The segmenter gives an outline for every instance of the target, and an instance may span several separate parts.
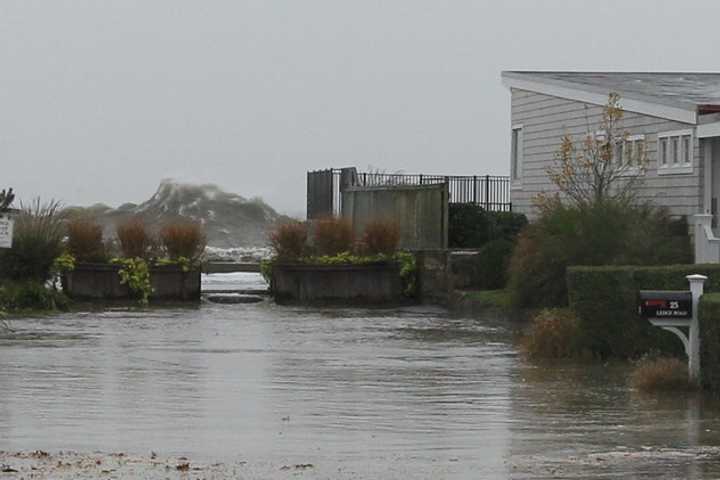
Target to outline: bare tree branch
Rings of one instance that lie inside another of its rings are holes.
[[[601,118],[597,129],[593,132],[586,107],[586,133],[583,139],[576,143],[568,133],[563,137],[553,165],[547,169],[548,176],[558,189],[561,195],[581,207],[609,200],[628,202],[633,201],[637,194],[637,187],[641,182],[647,163],[647,149],[644,142],[637,141],[633,144],[629,143],[627,133],[622,130],[623,112],[618,94],[612,92],[608,98],[608,102],[603,108]],[[541,205],[546,200],[560,198],[540,195],[536,202]],[[618,158],[617,153],[622,153]]]

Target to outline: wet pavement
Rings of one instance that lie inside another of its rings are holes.
[[[627,385],[627,364],[593,365],[559,363],[536,365],[521,359],[513,343],[512,325],[492,313],[477,319],[454,318],[440,308],[414,307],[395,309],[318,309],[276,306],[267,300],[258,304],[228,305],[203,304],[197,308],[75,313],[11,321],[15,332],[0,338],[0,451],[0,463],[19,471],[0,473],[0,478],[19,478],[31,471],[39,478],[379,478],[720,478],[720,404],[699,394],[649,396],[636,393]],[[30,455],[35,450],[49,452],[48,457]],[[186,462],[198,470],[176,468]],[[71,465],[58,473],[57,462]]]

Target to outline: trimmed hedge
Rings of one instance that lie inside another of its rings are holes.
[[[682,345],[674,335],[659,328],[653,327],[637,314],[638,290],[688,290],[689,286],[685,276],[695,273],[705,275],[709,278],[705,285],[705,292],[720,292],[720,264],[706,265],[638,266],[609,266],[591,267],[581,266],[569,267],[567,273],[569,307],[577,314],[583,348],[602,358],[610,357],[633,358],[651,351],[676,354],[683,354]]]
[[[703,387],[711,391],[716,395],[720,395],[720,293],[710,293],[705,295],[701,298],[699,309],[700,347],[701,382]]]

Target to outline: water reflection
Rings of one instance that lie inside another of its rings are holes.
[[[700,394],[671,393],[656,395],[643,394],[628,388],[628,365],[623,363],[603,365],[592,364],[568,365],[562,363],[535,365],[519,361],[516,372],[518,377],[512,388],[512,429],[511,467],[516,478],[534,478],[547,474],[576,477],[681,478],[715,478],[720,472],[720,421],[718,403]]]
[[[273,463],[314,463],[329,478],[545,478],[550,477],[717,478],[720,427],[718,404],[701,396],[641,396],[627,387],[626,365],[556,364],[532,365],[516,355],[509,329],[497,318],[472,319],[452,318],[441,309],[311,309],[280,307],[266,302],[254,305],[204,305],[198,309],[93,312],[14,321],[18,336],[0,339],[0,450],[157,451],[223,461],[238,459]]]

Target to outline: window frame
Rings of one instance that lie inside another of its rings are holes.
[[[523,135],[524,129],[524,124],[511,124],[511,162],[510,169],[511,189],[518,189],[522,188],[523,175],[524,145]]]
[[[661,132],[657,133],[657,156],[656,163],[658,175],[667,175],[692,174],[694,170],[693,160],[694,160],[695,137],[693,129],[678,130]],[[665,145],[665,162],[663,162],[663,152],[662,150],[663,140]],[[685,137],[689,137],[687,140],[688,146],[685,145]],[[686,152],[688,161],[689,162],[685,162]],[[674,161],[677,154],[677,162]]]
[[[630,158],[633,159],[635,155],[635,147],[638,142],[644,144],[646,149],[646,138],[644,134],[636,134],[632,135],[627,135],[622,142],[623,161],[626,159],[628,146],[630,146]],[[635,176],[644,174],[644,170],[638,165],[631,165],[626,165],[620,175],[623,176]]]
[[[618,142],[613,147],[613,162],[618,162],[618,150],[620,150],[620,160],[624,160],[626,157],[626,149],[629,143],[632,147],[632,152],[634,155],[634,146],[637,141],[646,142],[646,134],[633,134],[622,138],[622,143]],[[626,166],[618,176],[631,176],[644,175],[646,169],[641,169],[640,166]],[[603,140],[606,134],[606,130],[598,130],[594,132],[594,139],[599,140]],[[615,137],[619,140],[621,136]]]

